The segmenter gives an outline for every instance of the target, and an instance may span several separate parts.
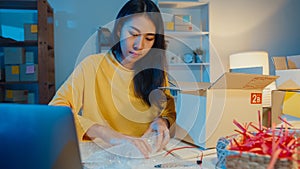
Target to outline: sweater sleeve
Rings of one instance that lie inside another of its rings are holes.
[[[171,95],[169,90],[164,90],[164,91],[167,101],[166,107],[164,108],[161,114],[161,116],[167,118],[168,121],[171,127],[174,123],[175,125],[176,119],[176,115],[175,104],[174,97]],[[167,81],[166,79],[165,86],[169,86],[168,80]]]
[[[79,64],[75,69],[73,72],[64,83],[58,90],[53,98],[50,102],[49,105],[63,106],[67,106],[71,108],[74,115],[74,117],[77,133],[78,138],[80,141],[84,140],[84,136],[86,132],[95,122],[81,116],[81,112],[83,104],[85,83],[84,74],[84,66],[83,64]]]

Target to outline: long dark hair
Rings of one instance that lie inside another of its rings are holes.
[[[136,62],[134,66],[135,76],[133,80],[134,85],[135,95],[143,100],[147,105],[151,106],[149,99],[149,94],[154,90],[163,85],[164,85],[166,78],[165,70],[166,68],[166,60],[165,49],[166,49],[164,33],[164,26],[161,14],[159,8],[150,0],[129,0],[122,8],[117,15],[113,31],[112,33],[114,45],[112,48],[112,52],[116,55],[121,54],[120,39],[118,33],[121,29],[123,25],[131,15],[138,14],[144,14],[152,21],[156,28],[155,40],[152,48],[145,57]]]

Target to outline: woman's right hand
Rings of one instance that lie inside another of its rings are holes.
[[[99,138],[108,143],[112,145],[117,145],[128,142],[132,144],[139,149],[139,150],[143,155],[145,158],[149,158],[149,156],[152,151],[152,149],[147,140],[147,138],[142,138],[132,137],[125,135],[122,134],[108,127],[96,124],[91,127],[90,127],[86,133],[91,139],[94,139]]]

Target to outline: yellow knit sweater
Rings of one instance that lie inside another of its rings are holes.
[[[107,54],[100,54],[92,55],[86,58],[79,64],[71,75],[62,86],[61,86],[52,100],[49,104],[52,105],[69,106],[72,110],[74,114],[77,132],[79,140],[83,140],[83,137],[88,128],[97,123],[105,126],[109,126],[115,130],[129,136],[142,136],[144,132],[148,129],[150,123],[159,115],[167,117],[171,125],[175,122],[176,116],[174,100],[170,95],[169,91],[164,91],[167,100],[167,104],[161,112],[157,112],[157,109],[153,106],[149,107],[134,95],[132,80],[134,76],[134,72],[127,69],[117,62],[111,52]]]

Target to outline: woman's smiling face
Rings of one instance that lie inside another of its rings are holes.
[[[149,52],[153,45],[155,40],[155,36],[156,30],[154,23],[145,15],[135,15],[131,17],[126,21],[125,21],[120,33],[120,44],[122,53],[122,57],[123,59],[122,63],[124,66],[129,65],[133,65],[134,63],[142,58]]]

